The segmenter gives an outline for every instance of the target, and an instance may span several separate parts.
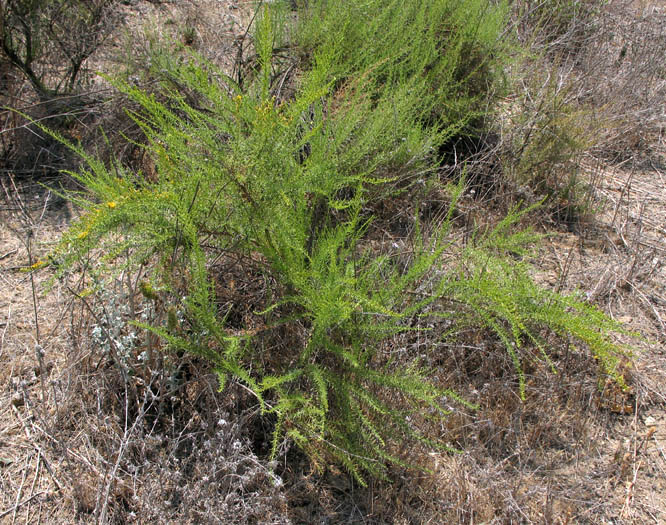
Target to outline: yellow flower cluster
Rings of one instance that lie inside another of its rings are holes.
[[[270,113],[272,113],[274,106],[274,97],[266,100],[264,102],[258,105],[256,109],[258,114],[259,118],[263,119],[267,118]]]
[[[291,122],[292,119],[283,112],[285,107],[282,103],[275,107],[275,97],[271,97],[271,98],[256,106],[258,118],[262,120],[268,120],[269,115],[275,114],[280,120],[272,119],[272,124],[280,124],[287,127]]]
[[[48,261],[46,260],[39,260],[30,266],[30,270],[36,270],[44,267],[48,265]]]

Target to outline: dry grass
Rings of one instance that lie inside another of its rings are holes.
[[[582,290],[591,302],[646,336],[625,375],[632,390],[623,393],[599,381],[594,360],[578,356],[565,347],[552,349],[559,375],[535,365],[527,369],[528,398],[519,401],[514,366],[491,338],[472,330],[431,360],[443,383],[482,405],[478,411],[456,410],[442,428],[432,429],[464,452],[460,454],[433,454],[412,449],[401,453],[431,470],[421,473],[393,468],[389,480],[361,488],[333,466],[315,475],[301,454],[285,445],[274,465],[266,460],[270,422],[258,416],[252,397],[238,384],[220,394],[206,364],[163,350],[163,360],[146,364],[140,350],[160,344],[142,334],[132,351],[121,357],[95,325],[127,337],[134,329],[126,322],[142,314],[157,315],[154,307],[129,290],[123,275],[110,285],[108,297],[74,301],[71,290],[80,290],[82,276],[56,284],[51,293],[33,295],[49,277],[49,271],[30,273],[20,271],[46,253],[76,212],[27,177],[11,183],[4,175],[0,215],[0,379],[0,521],[4,523],[425,523],[549,523],[666,523],[666,367],[666,229],[666,150],[662,135],[654,132],[659,115],[644,116],[656,100],[635,95],[645,106],[604,108],[625,116],[621,137],[608,135],[606,144],[622,146],[619,165],[586,157],[577,168],[594,189],[590,199],[596,214],[569,231],[551,231],[535,260],[540,281],[557,290]],[[248,15],[231,1],[208,17],[195,3],[138,6],[165,24],[216,59],[228,56],[217,28]],[[646,44],[644,27],[658,18],[641,18],[629,23],[611,10],[617,28],[627,24],[637,41]],[[493,214],[472,197],[460,208],[481,218]],[[623,146],[631,128],[641,137],[638,144]],[[469,221],[462,219],[457,233],[464,241]],[[611,90],[630,89],[631,84],[607,84]],[[427,339],[399,343],[428,345]]]
[[[593,362],[562,351],[555,354],[560,376],[543,369],[528,369],[529,397],[524,403],[517,398],[513,365],[483,336],[469,334],[466,344],[453,347],[434,364],[449,374],[441,380],[482,404],[478,412],[456,412],[441,433],[465,452],[461,455],[422,454],[421,460],[433,474],[394,470],[391,483],[377,482],[362,490],[335,469],[314,476],[298,452],[285,450],[276,466],[265,463],[267,432],[244,390],[237,386],[223,396],[216,392],[216,382],[202,364],[173,356],[186,378],[175,392],[165,392],[166,377],[144,370],[126,383],[123,371],[91,336],[96,321],[81,303],[72,303],[63,282],[51,294],[38,296],[39,326],[45,355],[41,367],[34,351],[35,337],[30,276],[16,269],[28,264],[26,247],[19,235],[25,231],[8,204],[3,205],[3,289],[13,291],[0,305],[3,315],[1,355],[4,385],[2,396],[2,519],[9,522],[97,523],[474,523],[478,522],[573,523],[658,523],[664,519],[665,420],[664,355],[647,343],[629,376],[634,393],[599,392]],[[605,177],[608,203],[597,228],[582,236],[561,232],[544,245],[539,263],[542,278],[554,287],[586,290],[609,311],[655,340],[663,335],[659,322],[666,314],[659,300],[647,304],[643,298],[662,298],[665,282],[662,267],[647,272],[643,265],[662,254],[636,259],[635,254],[658,232],[646,225],[639,230],[617,217],[632,217],[640,191],[634,192],[615,182],[622,174]],[[34,256],[42,255],[67,222],[68,208],[52,200],[35,230]],[[34,203],[35,216],[41,216],[47,194],[26,184],[22,199]],[[635,173],[632,180],[650,184],[650,173]],[[608,239],[626,239],[622,251]],[[37,272],[38,285],[49,276]]]

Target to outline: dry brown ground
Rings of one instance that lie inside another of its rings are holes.
[[[585,168],[589,179],[596,182],[598,214],[577,233],[555,232],[546,239],[535,262],[542,282],[565,291],[581,290],[591,301],[647,339],[636,343],[636,360],[627,374],[633,393],[625,394],[609,390],[596,395],[596,379],[588,361],[573,362],[565,379],[533,374],[539,380],[525,404],[506,397],[511,392],[492,382],[468,386],[470,399],[478,389],[490,399],[476,415],[454,415],[452,427],[459,421],[458,441],[467,445],[462,456],[436,455],[427,460],[434,474],[395,473],[393,483],[376,483],[363,490],[332,469],[322,476],[311,475],[297,453],[290,456],[295,466],[278,466],[279,479],[271,472],[241,426],[244,421],[257,424],[252,414],[232,412],[242,393],[236,393],[228,400],[215,395],[215,379],[204,373],[190,383],[181,405],[172,404],[173,413],[190,419],[167,429],[132,424],[128,392],[119,386],[118,371],[105,368],[102,351],[94,346],[90,333],[94,323],[67,291],[68,283],[57,283],[47,295],[42,290],[50,271],[27,273],[21,270],[47,252],[75,214],[71,207],[31,181],[19,181],[15,190],[9,183],[0,205],[0,501],[0,523],[525,523],[666,524],[666,231],[666,172],[663,135],[654,143],[653,162],[612,167],[591,161]],[[151,411],[147,394],[135,400],[140,415]],[[157,13],[183,27],[190,21]],[[20,213],[17,197],[30,212],[30,221]],[[203,18],[210,30],[219,20]]]
[[[507,410],[488,405],[470,424],[480,427],[489,419],[502,436],[493,453],[482,452],[474,430],[461,439],[471,440],[466,455],[435,457],[435,475],[388,485],[378,484],[353,496],[353,485],[329,473],[321,479],[283,474],[288,485],[281,493],[261,477],[259,489],[247,495],[249,501],[263,493],[273,513],[263,521],[256,516],[240,522],[290,523],[327,522],[334,523],[435,523],[442,519],[452,523],[492,522],[601,523],[665,523],[666,517],[666,364],[664,320],[666,316],[666,247],[663,219],[666,215],[666,169],[630,169],[597,167],[600,183],[598,194],[603,209],[582,234],[555,233],[544,242],[537,265],[542,281],[555,288],[583,290],[593,302],[649,339],[638,345],[634,367],[628,373],[634,393],[630,396],[613,393],[576,399],[550,410],[548,384],[534,389],[542,391],[520,411],[544,414],[540,425],[520,427],[512,437],[501,426]],[[0,283],[0,350],[2,391],[0,395],[0,521],[8,523],[85,523],[99,521],[104,498],[127,498],[129,508],[146,509],[146,494],[162,497],[145,475],[132,477],[137,485],[109,488],[115,460],[125,453],[122,440],[101,447],[105,433],[127,433],[120,421],[106,421],[113,413],[85,405],[105,402],[85,389],[99,388],[90,365],[81,364],[97,350],[73,346],[72,333],[87,325],[73,325],[71,297],[60,283],[47,295],[41,289],[50,272],[26,273],[20,270],[29,265],[27,224],[11,201],[5,200],[0,210]],[[39,187],[26,183],[20,192],[22,201],[33,210],[31,249],[33,261],[46,253],[73,216],[69,206]],[[137,522],[179,523],[181,514],[160,517],[153,511],[137,517]],[[212,458],[202,458],[189,483],[201,482]],[[151,459],[169,476],[178,472],[177,466],[158,456]],[[33,312],[32,278],[37,291],[37,323]],[[107,509],[108,515],[126,516],[112,502]],[[544,443],[538,432],[551,439],[560,432],[560,443]],[[37,358],[37,327],[44,358]],[[123,490],[145,499],[140,506]],[[497,455],[508,444],[517,450]],[[219,437],[218,450],[224,454],[225,441]],[[574,372],[569,388],[582,378]],[[225,523],[208,516],[204,523]],[[336,506],[346,508],[343,516],[335,510]]]
[[[631,378],[635,395],[618,401],[623,407],[603,405],[616,413],[611,425],[599,436],[602,446],[600,456],[587,458],[582,469],[591,471],[605,464],[611,467],[607,477],[598,480],[599,497],[605,494],[618,510],[617,523],[664,523],[666,519],[666,388],[666,239],[666,171],[663,165],[654,165],[632,168],[596,165],[588,169],[590,178],[599,180],[598,205],[601,209],[594,221],[581,235],[559,233],[545,243],[538,266],[549,276],[547,280],[552,287],[568,290],[580,290],[592,301],[629,328],[644,335],[648,340],[634,345],[636,352],[634,365],[627,375]],[[562,473],[568,474],[566,466]]]

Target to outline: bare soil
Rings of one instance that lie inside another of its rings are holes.
[[[447,433],[463,447],[463,455],[424,454],[423,462],[433,472],[420,474],[396,469],[390,482],[374,482],[364,489],[333,467],[314,475],[298,451],[283,451],[280,465],[268,465],[256,437],[266,434],[261,419],[249,409],[242,387],[234,388],[223,398],[216,390],[216,380],[201,363],[187,362],[190,377],[179,395],[164,405],[150,398],[151,387],[162,379],[142,377],[137,392],[129,392],[120,369],[112,367],[92,335],[96,319],[72,294],[77,279],[56,283],[44,292],[53,270],[25,271],[48,253],[77,211],[32,179],[3,179],[0,212],[0,523],[472,523],[621,524],[666,523],[666,190],[666,143],[661,135],[651,140],[649,155],[614,166],[591,160],[580,167],[595,189],[595,214],[577,225],[576,231],[550,230],[534,261],[539,281],[555,290],[577,291],[644,339],[627,339],[635,348],[634,360],[626,363],[627,392],[599,383],[591,360],[561,357],[566,368],[559,376],[533,369],[528,399],[522,403],[503,378],[490,375],[463,387],[462,396],[483,401],[478,413],[453,413]],[[222,27],[228,34],[218,41],[220,55],[250,15],[246,3],[229,2],[210,10],[168,11],[141,4],[141,17],[158,21],[190,39],[189,26],[200,46],[211,46]],[[162,425],[161,409],[171,413],[171,425]]]

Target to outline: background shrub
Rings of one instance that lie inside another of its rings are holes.
[[[104,96],[99,88],[93,93],[95,75],[93,62],[99,50],[111,37],[123,19],[118,0],[7,0],[0,4],[0,73],[3,87],[0,91],[0,116],[3,128],[0,141],[0,169],[2,173],[24,177],[36,177],[44,180],[58,178],[58,170],[69,168],[77,162],[61,144],[56,143],[30,124],[30,120],[40,121],[76,140],[84,139],[87,132],[86,126],[95,127],[91,124],[101,116],[100,106]]]
[[[504,173],[504,179],[523,199],[535,201],[546,195],[551,218],[573,227],[582,219],[591,220],[596,212],[589,204],[595,201],[595,182],[580,176],[582,165],[593,159],[622,163],[630,160],[657,165],[661,162],[654,153],[655,148],[644,148],[647,143],[656,143],[661,132],[662,115],[654,110],[656,100],[663,96],[666,84],[662,75],[665,40],[659,29],[663,24],[664,16],[658,9],[646,8],[641,14],[627,3],[556,0],[534,4],[514,1],[511,11],[513,34],[526,52],[517,52],[507,75],[508,94],[497,116],[499,138],[492,145]]]

